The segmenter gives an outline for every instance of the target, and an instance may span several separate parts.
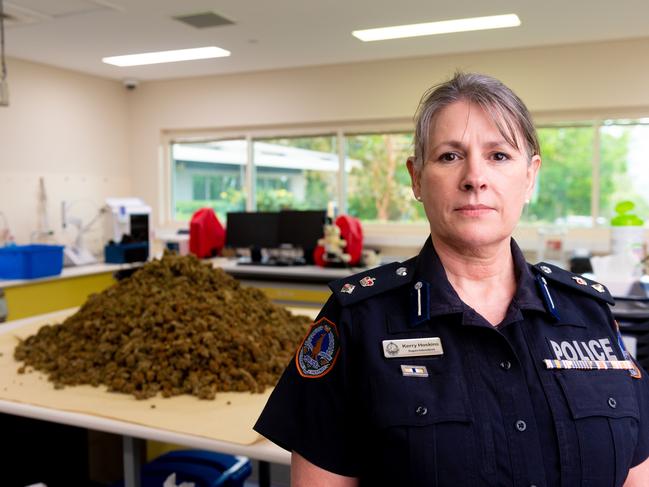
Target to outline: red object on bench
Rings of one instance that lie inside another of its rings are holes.
[[[212,208],[203,208],[196,211],[192,216],[190,224],[190,230],[189,249],[192,254],[199,258],[203,258],[216,256],[223,248],[225,241],[225,230]]]

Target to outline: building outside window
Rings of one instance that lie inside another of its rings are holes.
[[[233,211],[244,211],[246,206],[245,179],[247,163],[246,139],[192,143],[180,143],[172,144],[172,191],[173,199],[172,206],[174,219],[178,221],[188,221],[194,212],[203,207],[212,207],[221,221],[225,221],[225,213]]]
[[[336,136],[318,136],[316,137],[306,137],[259,139],[253,141],[253,159],[255,171],[255,198],[257,211],[277,211],[283,209],[326,209],[329,201],[337,200],[339,170],[340,164],[337,152]]]

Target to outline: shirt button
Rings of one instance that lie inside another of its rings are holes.
[[[526,430],[527,425],[526,425],[525,421],[521,420],[517,420],[515,424],[516,428],[519,432],[522,432]]]
[[[504,361],[500,363],[500,367],[505,370],[509,370],[511,367],[511,362],[509,361]]]
[[[612,397],[611,396],[608,400],[608,405],[612,408],[616,408],[617,405],[617,401]]]
[[[424,406],[418,406],[415,411],[415,413],[419,416],[424,416],[426,415],[428,411],[426,407]]]

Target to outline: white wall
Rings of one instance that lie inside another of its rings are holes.
[[[88,222],[107,196],[125,196],[131,193],[131,184],[128,140],[129,124],[127,95],[121,83],[78,73],[14,59],[8,59],[10,107],[0,109],[0,211],[6,215],[11,229],[18,243],[29,243],[31,233],[37,229],[37,199],[39,178],[44,177],[48,199],[47,207],[50,227],[55,230],[60,241],[68,241],[74,238],[74,230],[62,232],[60,228],[60,204],[63,199],[73,202],[70,213]],[[99,250],[101,230],[100,225],[88,236],[89,243]]]

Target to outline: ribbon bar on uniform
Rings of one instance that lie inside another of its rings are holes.
[[[635,368],[632,362],[628,360],[568,360],[546,359],[545,358],[544,363],[547,369],[567,369],[590,370],[608,370],[612,369],[627,370],[632,370]]]

